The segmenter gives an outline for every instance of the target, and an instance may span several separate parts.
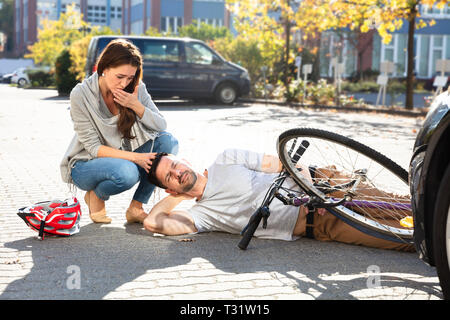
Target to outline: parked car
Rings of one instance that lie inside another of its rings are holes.
[[[445,299],[450,299],[450,89],[435,98],[415,141],[413,155],[411,159],[409,170],[409,181],[412,198],[412,203],[414,223],[414,239],[415,245],[421,259],[430,265],[436,268]]]
[[[11,79],[13,75],[13,73],[8,73],[10,74],[4,74],[2,78],[2,83],[11,83]]]
[[[21,68],[19,68],[14,71],[11,79],[11,83],[15,83],[20,87],[22,87],[29,83],[30,83],[29,77],[28,76],[25,71],[26,71],[27,68],[23,67]]]
[[[250,90],[250,79],[247,70],[231,62],[227,61],[202,41],[188,38],[169,38],[138,36],[98,36],[92,38],[88,50],[86,69],[86,75],[90,76],[96,69],[96,63],[99,55],[110,41],[117,38],[124,38],[134,43],[141,51],[143,58],[143,79],[150,94],[155,98],[215,98],[219,103],[231,104],[240,96],[248,94]]]

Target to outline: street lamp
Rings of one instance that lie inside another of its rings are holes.
[[[78,29],[79,32],[83,32],[83,36],[86,36],[86,33],[89,33],[91,30],[91,28],[87,26],[83,26],[79,28]]]

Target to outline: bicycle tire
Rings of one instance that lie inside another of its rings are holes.
[[[285,131],[279,137],[277,141],[277,150],[280,160],[287,172],[291,175],[294,180],[308,195],[319,198],[323,201],[329,200],[329,197],[322,192],[299,172],[292,161],[289,152],[296,148],[294,146],[299,138],[304,139],[309,142],[313,142],[313,148],[319,148],[315,145],[326,145],[328,149],[335,148],[345,148],[347,152],[351,151],[355,153],[372,166],[372,163],[377,164],[382,170],[386,170],[390,178],[396,177],[396,183],[405,194],[409,195],[408,178],[408,172],[396,163],[377,151],[363,144],[352,139],[333,132],[311,128],[297,128]],[[364,215],[356,210],[351,210],[343,205],[340,205],[335,207],[326,209],[332,214],[341,219],[353,227],[369,235],[383,239],[403,243],[413,243],[413,228],[405,228],[398,223],[398,225],[392,226],[386,223],[381,223],[365,211]],[[412,216],[412,213],[405,213],[403,209],[402,215],[407,216]],[[307,150],[305,154],[312,151]],[[357,208],[362,212],[361,208]]]

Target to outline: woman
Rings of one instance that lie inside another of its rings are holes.
[[[74,125],[75,135],[61,163],[61,174],[64,181],[73,184],[86,192],[85,199],[92,221],[98,223],[110,223],[111,219],[106,215],[105,202],[112,195],[118,194],[131,188],[139,182],[126,214],[128,223],[136,222],[144,214],[143,203],[147,203],[155,187],[148,182],[147,175],[155,154],[159,152],[178,153],[178,142],[170,133],[166,132],[166,121],[153,102],[142,80],[142,57],[137,47],[126,40],[117,39],[110,42],[99,57],[96,72],[73,89],[70,95],[71,108],[70,112]]]

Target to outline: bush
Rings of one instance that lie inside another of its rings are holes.
[[[330,84],[327,83],[325,79],[320,79],[317,84],[309,86],[307,88],[308,99],[312,101],[315,104],[322,104],[326,105],[330,102],[332,102],[335,96],[336,92],[334,85]]]
[[[78,82],[76,78],[76,74],[70,71],[72,64],[71,60],[71,56],[68,50],[64,49],[61,53],[56,60],[55,65],[55,80],[57,89],[59,95],[68,95]]]
[[[47,87],[52,86],[55,84],[54,73],[55,72],[43,70],[29,70],[27,73],[30,80],[31,85],[34,87]]]
[[[378,92],[379,90],[379,85],[374,81],[363,81],[354,83],[352,82],[347,82],[347,81],[342,83],[341,88],[343,91],[354,92]]]

